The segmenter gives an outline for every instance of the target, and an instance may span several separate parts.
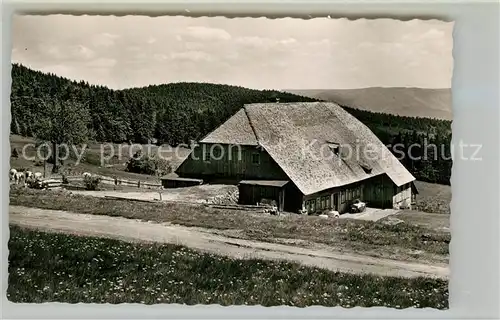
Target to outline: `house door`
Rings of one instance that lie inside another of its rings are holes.
[[[334,193],[336,194],[333,194],[333,209],[336,211],[338,211],[338,203],[339,201],[338,197],[338,193]]]

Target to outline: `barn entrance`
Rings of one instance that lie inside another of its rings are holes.
[[[263,199],[276,201],[279,211],[283,211],[286,210],[285,205],[285,185],[290,181],[274,180],[244,180],[239,183],[238,187],[239,191],[239,204],[254,205],[262,201]]]

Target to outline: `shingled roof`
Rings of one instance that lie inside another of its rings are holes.
[[[242,145],[258,146],[258,143],[255,134],[249,123],[249,120],[245,112],[244,108],[242,108],[224,123],[199,142],[206,143],[211,143]]]
[[[369,128],[335,103],[327,102],[305,102],[303,103],[270,103],[246,105],[227,121],[201,141],[201,143],[210,143],[256,145],[262,146],[305,196],[327,189],[354,183],[384,173],[398,186],[414,181],[415,179]]]

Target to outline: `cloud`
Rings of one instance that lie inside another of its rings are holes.
[[[118,62],[114,59],[106,58],[98,58],[87,63],[88,68],[89,67],[102,68],[109,68],[114,67],[117,63]]]
[[[244,37],[240,37],[236,39],[236,43],[246,46],[258,48],[268,48],[272,46],[274,41],[268,38],[261,37],[255,36],[248,36]]]
[[[240,54],[238,52],[232,51],[228,51],[230,52],[227,52],[224,56],[225,59],[232,60],[236,60],[240,58]]]
[[[59,76],[64,77],[71,77],[72,75],[73,69],[70,67],[66,65],[58,64],[54,64],[56,65],[50,65],[43,67],[39,68],[40,71],[46,73],[53,73]]]
[[[76,60],[86,60],[91,59],[95,56],[95,52],[87,47],[80,45],[59,45],[45,44],[41,44],[38,48],[41,54],[45,55],[54,60],[69,60],[67,59]]]
[[[231,35],[227,31],[223,29],[215,28],[200,26],[192,26],[187,28],[183,33],[186,36],[208,41],[211,40],[231,40]]]
[[[274,47],[283,46],[287,46],[294,45],[298,43],[296,39],[292,38],[281,39],[273,39],[265,37],[251,36],[247,36],[243,37],[240,37],[235,40],[238,44],[245,46],[262,49],[269,49]]]
[[[431,29],[424,33],[419,36],[419,40],[430,40],[441,39],[445,36],[445,32],[441,30],[438,30],[434,28]]]
[[[54,59],[58,60],[59,59],[64,59],[68,56],[64,53],[64,51],[60,49],[60,47],[56,45],[40,44],[39,46],[39,50],[42,54]]]
[[[211,55],[205,52],[201,51],[188,51],[184,52],[177,52],[171,53],[170,58],[176,60],[182,60],[201,61],[212,61],[213,59]]]
[[[421,64],[417,61],[411,61],[406,65],[409,67],[419,67],[420,65]]]
[[[361,41],[358,45],[359,48],[373,48],[375,46],[374,43],[366,41],[362,42]]]
[[[306,44],[309,46],[328,46],[336,44],[336,43],[328,39],[320,39],[322,40],[311,41]]]
[[[346,88],[376,86],[431,86],[444,87],[450,82],[452,61],[451,51],[453,42],[451,26],[423,21],[403,22],[391,19],[359,21],[324,19],[233,19],[209,17],[190,18],[181,16],[152,18],[135,16],[122,17],[51,15],[47,16],[20,17],[13,21],[13,48],[12,59],[38,69],[43,67],[71,78],[84,78],[93,83],[106,83],[123,87],[179,81],[215,81],[251,87],[268,88]]]
[[[102,33],[94,36],[93,37],[91,41],[92,43],[95,47],[106,47],[113,46],[119,37],[118,35],[107,33]]]
[[[92,50],[86,47],[81,45],[76,45],[78,46],[73,46],[69,49],[72,56],[77,58],[90,59],[94,57],[95,56],[95,52]]]
[[[297,40],[293,38],[287,38],[289,39],[280,40],[279,43],[283,45],[292,45],[297,43]]]
[[[169,56],[164,54],[154,54],[153,57],[155,60],[162,61],[169,59]]]
[[[428,44],[429,42],[438,41],[442,41],[446,38],[446,34],[444,30],[439,30],[435,28],[432,28],[422,33],[408,33],[404,35],[403,34],[402,40],[405,42],[420,42],[423,44]]]
[[[202,43],[196,42],[185,42],[184,44],[186,49],[191,50],[196,50],[202,48],[204,45]]]

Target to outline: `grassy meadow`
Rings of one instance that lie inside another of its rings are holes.
[[[348,219],[323,219],[319,217],[296,215],[272,216],[236,210],[218,209],[200,205],[190,205],[172,202],[160,203],[150,203],[116,200],[72,194],[64,191],[43,191],[18,188],[11,188],[10,204],[15,205],[55,210],[64,210],[78,213],[113,216],[157,222],[167,222],[192,227],[210,228],[234,237],[272,242],[281,242],[289,239],[300,240],[306,243],[311,242],[328,245],[340,251],[356,252],[379,257],[408,260],[429,261],[448,263],[450,233],[430,227],[427,228],[404,222],[396,225],[390,225],[381,220],[377,222]]]
[[[9,281],[7,296],[10,301],[30,303],[55,302],[80,303],[141,303],[146,304],[165,303],[275,306],[284,305],[303,307],[314,305],[352,307],[358,306],[362,307],[381,306],[400,308],[414,307],[448,308],[448,281],[422,278],[409,279],[347,274],[306,267],[294,263],[252,260],[235,260],[210,254],[193,251],[181,246],[152,244],[133,244],[114,240],[35,231],[11,226],[9,246]]]

